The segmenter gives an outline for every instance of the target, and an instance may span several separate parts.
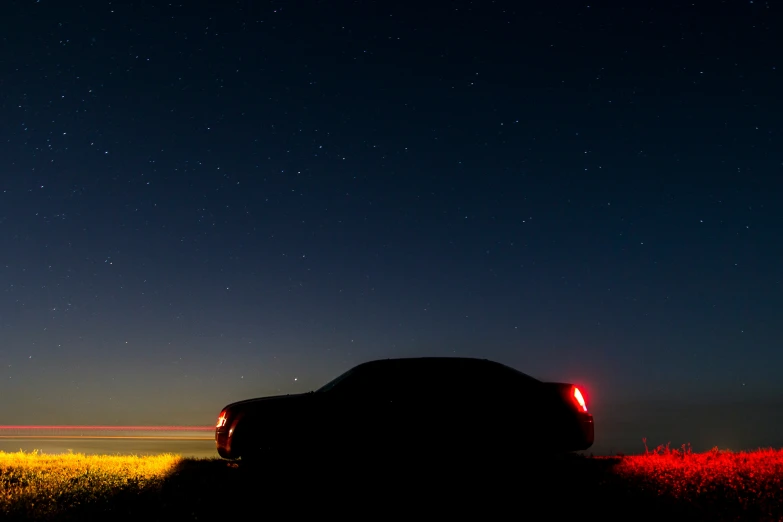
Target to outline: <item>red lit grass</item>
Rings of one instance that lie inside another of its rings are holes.
[[[736,452],[716,448],[706,453],[693,453],[689,445],[684,445],[679,449],[672,449],[667,445],[637,456],[624,456],[613,469],[614,473],[661,497],[670,497],[707,510],[722,505],[747,513],[753,512],[764,518],[781,514],[781,492],[783,488],[783,450],[767,449]]]

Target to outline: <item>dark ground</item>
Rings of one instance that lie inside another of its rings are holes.
[[[160,491],[125,497],[115,497],[110,506],[86,508],[69,516],[68,520],[204,520],[208,519],[261,520],[267,518],[314,516],[369,520],[387,516],[458,516],[488,520],[512,517],[533,520],[557,520],[575,517],[603,520],[661,520],[668,516],[686,520],[717,520],[748,519],[719,506],[708,513],[689,506],[659,498],[652,492],[642,493],[609,472],[618,459],[606,458],[594,459],[577,456],[537,458],[530,456],[513,463],[501,458],[489,462],[467,456],[440,462],[426,462],[410,456],[376,456],[366,454],[348,459],[326,458],[305,462],[289,459],[253,467],[215,459],[186,459],[166,481]]]

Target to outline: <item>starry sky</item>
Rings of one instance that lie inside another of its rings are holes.
[[[583,383],[598,423],[624,404],[782,400],[783,220],[783,115],[782,6],[766,1],[634,2],[624,7],[608,2],[450,2],[445,8],[408,2],[70,2],[4,1],[0,23],[0,392],[0,423],[211,424],[224,403],[255,396],[310,390],[357,363],[378,357],[460,355],[495,359],[541,379]]]

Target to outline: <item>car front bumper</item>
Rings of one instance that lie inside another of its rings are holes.
[[[233,429],[226,427],[216,428],[215,437],[216,447],[218,454],[223,458],[230,459],[237,458],[231,454],[231,442]]]

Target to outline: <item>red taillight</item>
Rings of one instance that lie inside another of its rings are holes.
[[[219,428],[224,427],[227,421],[227,414],[224,410],[220,415],[217,421],[216,428]]]
[[[573,397],[579,407],[582,411],[587,412],[587,408],[585,399],[578,387],[573,387]]]

